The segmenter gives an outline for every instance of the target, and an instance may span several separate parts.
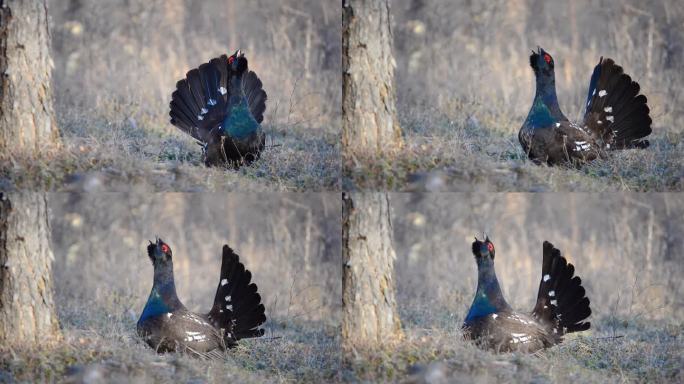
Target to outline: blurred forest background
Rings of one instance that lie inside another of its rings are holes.
[[[339,196],[334,194],[265,194],[243,195],[166,193],[162,195],[136,194],[51,194],[50,199],[56,309],[66,341],[63,353],[28,359],[27,366],[37,364],[49,372],[64,372],[64,365],[72,366],[67,372],[76,376],[97,373],[123,380],[164,381],[203,377],[210,381],[233,379],[242,382],[303,381],[330,381],[339,374],[339,333],[341,285],[340,252],[341,233]],[[230,244],[252,274],[266,309],[265,337],[240,341],[241,346],[228,352],[225,361],[207,361],[177,354],[157,355],[136,336],[135,325],[152,287],[153,267],[146,253],[146,244],[157,236],[163,238],[173,250],[175,279],[180,300],[192,311],[207,312],[211,307],[219,277],[222,244]],[[28,377],[39,378],[39,370]]]
[[[273,0],[119,0],[106,2],[91,0],[56,0],[48,2],[52,38],[53,86],[56,113],[66,151],[50,164],[28,164],[23,172],[16,170],[11,176],[20,185],[44,184],[54,189],[64,182],[73,184],[73,189],[127,190],[129,181],[158,190],[214,189],[218,187],[263,190],[327,190],[336,188],[339,176],[340,64],[340,14],[337,3],[331,1]],[[169,123],[168,107],[174,86],[189,70],[222,54],[231,54],[239,48],[245,52],[250,67],[263,81],[268,98],[264,122],[268,148],[259,163],[237,172],[205,168],[200,161],[200,149],[193,140]]]
[[[684,197],[679,194],[475,194],[398,194],[390,194],[396,256],[395,268],[399,311],[408,340],[386,365],[416,364],[412,370],[420,373],[420,363],[444,359],[447,365],[426,367],[428,372],[450,375],[468,381],[579,382],[681,382],[684,345],[684,285],[681,278],[684,272]],[[460,328],[473,298],[477,284],[477,268],[471,250],[474,235],[481,239],[485,230],[496,247],[496,269],[505,297],[514,309],[527,312],[533,308],[541,276],[542,241],[551,241],[575,267],[591,301],[591,331],[566,337],[566,342],[535,357],[484,353],[461,339]],[[381,375],[391,375],[385,367]]]
[[[677,0],[585,0],[569,1],[513,0],[474,1],[470,0],[394,0],[392,4],[394,42],[395,74],[399,119],[406,138],[404,153],[397,158],[360,167],[354,163],[346,173],[358,187],[385,185],[395,189],[520,191],[525,190],[681,190],[684,158],[684,123],[684,74],[680,65],[684,60],[684,2]],[[534,75],[529,65],[529,54],[540,45],[554,57],[556,65],[556,85],[561,108],[571,121],[581,119],[590,77],[601,56],[613,58],[641,87],[641,92],[647,96],[653,122],[650,148],[646,151],[625,151],[613,153],[610,159],[585,166],[580,171],[538,167],[528,163],[516,136],[530,108],[535,90]]]

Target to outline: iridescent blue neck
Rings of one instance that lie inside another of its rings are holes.
[[[171,311],[170,307],[164,300],[161,293],[160,293],[155,285],[152,289],[142,313],[139,321],[143,321],[151,317],[158,316]]]
[[[560,109],[556,93],[555,82],[553,78],[538,76],[536,82],[536,91],[532,107],[530,110],[526,121],[528,126],[532,128],[543,128],[551,126],[557,122],[568,120]]]
[[[154,272],[154,283],[146,304],[140,317],[140,321],[169,312],[171,312],[183,306],[177,296],[173,273],[173,264],[169,261],[159,265],[155,265]]]
[[[467,322],[477,318],[489,315],[498,312],[511,310],[511,308],[505,300],[501,291],[495,271],[493,261],[490,259],[485,261],[478,261],[478,284],[476,293],[465,321]]]

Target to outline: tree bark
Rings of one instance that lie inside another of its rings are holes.
[[[365,194],[343,194],[343,310],[342,333],[343,345],[348,350],[371,349],[401,339],[403,335],[396,307],[393,273],[393,264],[396,257],[392,245],[389,198],[386,193],[369,193]]]
[[[46,146],[54,144],[58,139],[58,132],[53,113],[51,86],[51,75],[52,63],[49,52],[50,35],[48,27],[47,0],[0,0],[0,150],[39,151]]]
[[[60,334],[52,296],[51,265],[53,258],[49,242],[49,233],[47,199],[45,193],[28,193],[7,195],[0,192],[0,345],[36,345],[59,339]]]
[[[392,55],[392,36],[389,0],[343,0],[342,35],[343,97],[342,104],[343,118],[342,143],[347,155],[374,155],[380,153],[393,151],[402,146],[401,132],[396,116],[393,77],[395,62]]]

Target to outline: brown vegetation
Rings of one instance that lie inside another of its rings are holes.
[[[339,332],[341,290],[339,196],[334,194],[256,194],[252,195],[188,194],[51,194],[49,199],[54,265],[55,302],[65,343],[52,347],[32,347],[0,348],[0,378],[9,376],[19,381],[40,382],[65,379],[77,381],[87,375],[119,382],[149,382],[198,380],[244,382],[333,382],[340,373]],[[137,336],[134,328],[152,286],[152,267],[145,250],[147,240],[160,236],[173,248],[175,275],[179,297],[190,310],[204,312],[211,307],[219,277],[221,246],[227,243],[235,250],[252,274],[266,309],[265,337],[240,341],[239,347],[226,353],[224,360],[204,360],[181,354],[158,355]]]
[[[400,347],[379,352],[367,359],[354,361],[347,368],[356,375],[371,381],[396,380],[408,375],[413,383],[432,377],[437,382],[465,381],[470,382],[510,381],[534,382],[678,382],[682,380],[683,333],[684,308],[681,298],[684,293],[682,255],[684,251],[684,225],[679,218],[684,214],[684,198],[678,194],[463,194],[391,194],[396,260],[397,302],[407,340]],[[497,248],[496,269],[506,299],[516,309],[529,312],[533,308],[541,274],[542,241],[552,241],[574,265],[591,301],[591,330],[568,336],[562,344],[531,356],[519,353],[495,355],[464,341],[460,329],[473,297],[477,282],[476,266],[470,247],[474,236],[480,236],[485,230]]]
[[[681,2],[668,0],[645,3],[636,1],[598,3],[591,1],[555,2],[528,0],[487,2],[400,0],[393,3],[398,111],[406,145],[404,151],[394,156],[344,159],[344,188],[409,190],[564,191],[600,191],[607,190],[666,191],[683,189],[684,133],[681,89],[684,85],[684,76],[677,63],[684,61],[683,39],[684,7]],[[650,149],[614,152],[610,158],[587,165],[578,170],[534,165],[527,160],[518,143],[517,133],[527,114],[534,94],[534,77],[528,63],[530,50],[540,45],[555,57],[558,95],[562,109],[571,120],[581,119],[591,72],[601,56],[614,58],[641,86],[642,91],[648,98],[654,125]]]
[[[114,1],[75,0],[49,3],[55,108],[64,148],[50,148],[47,142],[36,154],[10,150],[0,155],[0,184],[19,188],[64,189],[84,190],[81,179],[94,179],[98,190],[126,190],[132,185],[149,190],[332,190],[339,185],[340,75],[340,13],[332,4],[313,1],[287,1],[275,3],[268,1]],[[231,53],[240,48],[245,51],[252,69],[261,77],[269,97],[264,122],[267,149],[261,161],[238,172],[205,168],[200,161],[200,149],[193,140],[168,123],[168,106],[175,83],[189,70],[221,54]]]

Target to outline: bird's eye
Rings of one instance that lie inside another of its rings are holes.
[[[552,60],[552,59],[549,54],[544,54],[544,60],[548,63],[546,64],[551,64]]]
[[[163,253],[167,253],[169,252],[169,248],[166,244],[162,244],[161,249]]]
[[[491,252],[494,250],[494,247],[492,243],[489,243],[488,242],[487,247],[490,253]]]

